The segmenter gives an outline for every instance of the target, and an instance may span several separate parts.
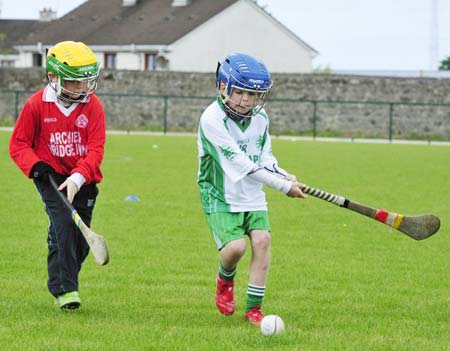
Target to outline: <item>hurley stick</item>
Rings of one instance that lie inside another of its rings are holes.
[[[79,229],[87,242],[93,255],[96,262],[100,265],[106,265],[109,261],[109,254],[107,245],[105,240],[103,236],[97,234],[93,231],[84,223],[76,210],[73,206],[68,200],[65,195],[58,190],[58,186],[51,175],[49,175],[49,179],[51,184],[53,188],[56,192],[66,208],[70,211],[72,219]]]
[[[375,209],[368,206],[353,201],[342,196],[337,195],[318,189],[310,187],[305,185],[302,189],[304,193],[329,202],[341,207],[346,208],[358,213],[376,220],[389,226],[403,233],[416,240],[422,240],[427,238],[436,233],[440,227],[440,219],[436,216],[432,214],[428,214],[415,216],[408,216],[388,211],[384,209]]]

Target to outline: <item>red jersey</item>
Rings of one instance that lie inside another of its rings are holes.
[[[26,176],[31,177],[31,169],[37,162],[42,161],[50,165],[58,174],[69,175],[80,172],[85,178],[87,183],[98,183],[103,179],[100,167],[104,155],[105,133],[105,115],[103,107],[97,96],[93,95],[89,96],[86,102],[75,103],[68,107],[63,106],[57,102],[56,94],[51,87],[47,86],[30,97],[20,114],[11,137],[9,148],[10,156]]]

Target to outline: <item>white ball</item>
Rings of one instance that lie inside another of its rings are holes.
[[[261,322],[260,327],[262,334],[266,336],[270,336],[283,333],[285,330],[285,328],[283,320],[279,316],[275,315],[268,315],[263,318]]]

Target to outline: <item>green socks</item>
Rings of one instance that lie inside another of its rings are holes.
[[[219,270],[219,274],[220,278],[225,280],[230,281],[234,280],[234,278],[236,274],[236,267],[235,267],[231,270],[227,270],[227,269],[223,267],[222,262],[220,262]]]
[[[245,312],[247,312],[254,307],[262,304],[265,292],[265,286],[259,286],[250,284],[248,285]],[[233,281],[236,274],[236,266],[231,270],[227,270],[220,261],[219,271],[219,275],[221,279],[229,281]]]
[[[258,286],[250,284],[248,285],[247,294],[246,306],[245,311],[247,312],[252,308],[258,305],[262,305],[263,297],[264,299],[265,290],[265,286]]]

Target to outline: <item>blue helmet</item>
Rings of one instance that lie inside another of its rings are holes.
[[[216,73],[216,85],[219,92],[219,96],[223,103],[226,110],[233,116],[242,118],[251,117],[257,114],[263,108],[266,99],[270,91],[272,84],[269,73],[265,65],[260,61],[248,55],[240,53],[236,53],[227,56],[221,64],[219,61]],[[240,113],[227,104],[234,88],[255,93],[256,93],[256,99],[251,109],[245,114]],[[221,88],[221,83],[225,85]]]

